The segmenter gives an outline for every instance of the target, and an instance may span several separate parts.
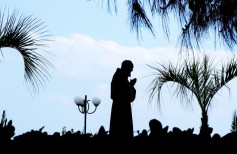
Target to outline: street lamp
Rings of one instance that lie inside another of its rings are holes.
[[[91,100],[87,100],[87,95],[85,95],[85,99],[83,99],[79,97],[75,97],[74,101],[76,105],[77,105],[80,112],[84,114],[84,134],[86,134],[86,122],[87,114],[91,114],[95,112],[97,108],[97,107],[101,102],[101,101],[98,97],[94,97],[92,100],[92,104],[93,103],[95,107],[94,111],[90,112],[89,111],[89,101]]]

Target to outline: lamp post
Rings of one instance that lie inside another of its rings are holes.
[[[83,99],[79,97],[75,97],[74,101],[77,106],[78,106],[78,110],[83,114],[84,114],[84,134],[86,134],[86,124],[87,114],[91,114],[95,112],[97,108],[97,107],[100,103],[101,101],[98,97],[94,97],[92,100],[92,104],[93,103],[95,107],[93,111],[91,112],[89,112],[89,101],[91,100],[87,100],[87,96],[86,94],[84,99]]]

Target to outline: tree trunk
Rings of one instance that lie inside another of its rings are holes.
[[[209,127],[208,122],[208,118],[207,111],[206,110],[202,110],[202,111],[201,126],[199,135],[205,137],[210,137],[211,132],[212,132]]]

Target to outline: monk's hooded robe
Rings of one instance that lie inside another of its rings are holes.
[[[131,86],[129,81],[128,80],[128,76],[126,76],[122,69],[118,68],[117,69],[113,76],[111,83],[111,99],[113,100],[112,105],[110,123],[110,128],[109,135],[112,137],[122,139],[131,139],[133,136],[133,121],[132,116],[131,103],[135,100],[136,94],[136,89],[132,86]]]

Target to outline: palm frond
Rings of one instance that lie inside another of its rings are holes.
[[[6,113],[6,111],[4,109],[3,111],[0,124],[1,127],[5,127],[7,122]]]
[[[128,13],[131,24],[131,28],[136,30],[137,34],[140,34],[140,28],[143,27],[147,28],[154,36],[153,29],[153,24],[150,22],[153,17],[161,17],[163,24],[162,22],[163,29],[167,36],[169,36],[169,28],[168,26],[170,17],[174,17],[180,27],[180,36],[178,41],[181,50],[185,49],[185,50],[189,49],[193,50],[195,48],[200,49],[203,41],[211,35],[213,35],[215,48],[217,43],[217,37],[222,44],[226,46],[232,51],[237,43],[237,0],[221,0],[217,1],[209,0],[197,0],[199,1],[191,0],[148,0],[144,1],[138,0],[127,0],[127,5],[130,10]],[[151,13],[152,16],[151,18],[146,15],[147,13]],[[107,0],[113,2],[117,0],[115,0]],[[108,3],[108,7],[112,4]],[[147,8],[145,4],[147,4]]]
[[[237,62],[233,56],[229,63],[223,64],[219,72],[214,64],[214,59],[210,59],[210,57],[205,54],[201,60],[198,56],[191,59],[186,59],[183,64],[172,64],[171,61],[168,65],[160,64],[155,66],[147,65],[156,71],[151,75],[155,75],[155,77],[152,81],[148,86],[149,87],[148,91],[150,92],[149,101],[153,100],[156,95],[157,103],[160,104],[160,99],[161,89],[164,84],[170,82],[175,84],[176,88],[174,92],[178,98],[179,97],[181,102],[185,101],[186,105],[190,105],[194,96],[195,96],[200,106],[203,110],[207,111],[215,94],[223,87],[228,88],[227,83],[234,78],[237,77]],[[191,95],[188,94],[191,93]]]
[[[190,100],[187,89],[189,89],[188,83],[186,77],[184,76],[182,76],[183,70],[184,71],[182,67],[179,66],[181,65],[174,65],[171,63],[167,64],[169,65],[164,65],[160,63],[159,62],[157,66],[154,66],[148,65],[150,68],[155,69],[156,73],[151,74],[156,76],[148,86],[149,97],[149,101],[152,101],[156,95],[156,100],[159,106],[160,106],[160,102],[161,90],[164,85],[169,82],[176,84],[176,89],[175,91],[178,98],[178,94],[180,96],[181,102],[186,102],[182,100]]]
[[[230,129],[231,133],[237,133],[237,115],[236,110],[233,115],[231,127],[231,131]]]
[[[130,16],[129,18],[131,22],[130,21],[131,25],[131,28],[136,30],[137,38],[139,38],[139,34],[141,33],[141,27],[143,27],[144,25],[144,27],[149,29],[153,35],[154,37],[154,32],[153,27],[145,11],[141,5],[139,0],[130,0],[128,1]]]
[[[12,48],[17,50],[22,56],[24,62],[24,66],[25,72],[24,77],[27,84],[29,83],[35,92],[38,92],[40,87],[45,85],[45,80],[47,80],[50,75],[48,71],[49,68],[53,68],[53,65],[41,54],[37,51],[40,49],[45,52],[44,47],[47,47],[47,44],[44,42],[51,41],[46,37],[50,36],[47,32],[46,27],[42,21],[38,19],[33,17],[33,15],[27,16],[23,14],[19,14],[19,11],[15,10],[11,13],[5,14],[5,10],[1,10],[0,15],[0,49],[6,47]]]

